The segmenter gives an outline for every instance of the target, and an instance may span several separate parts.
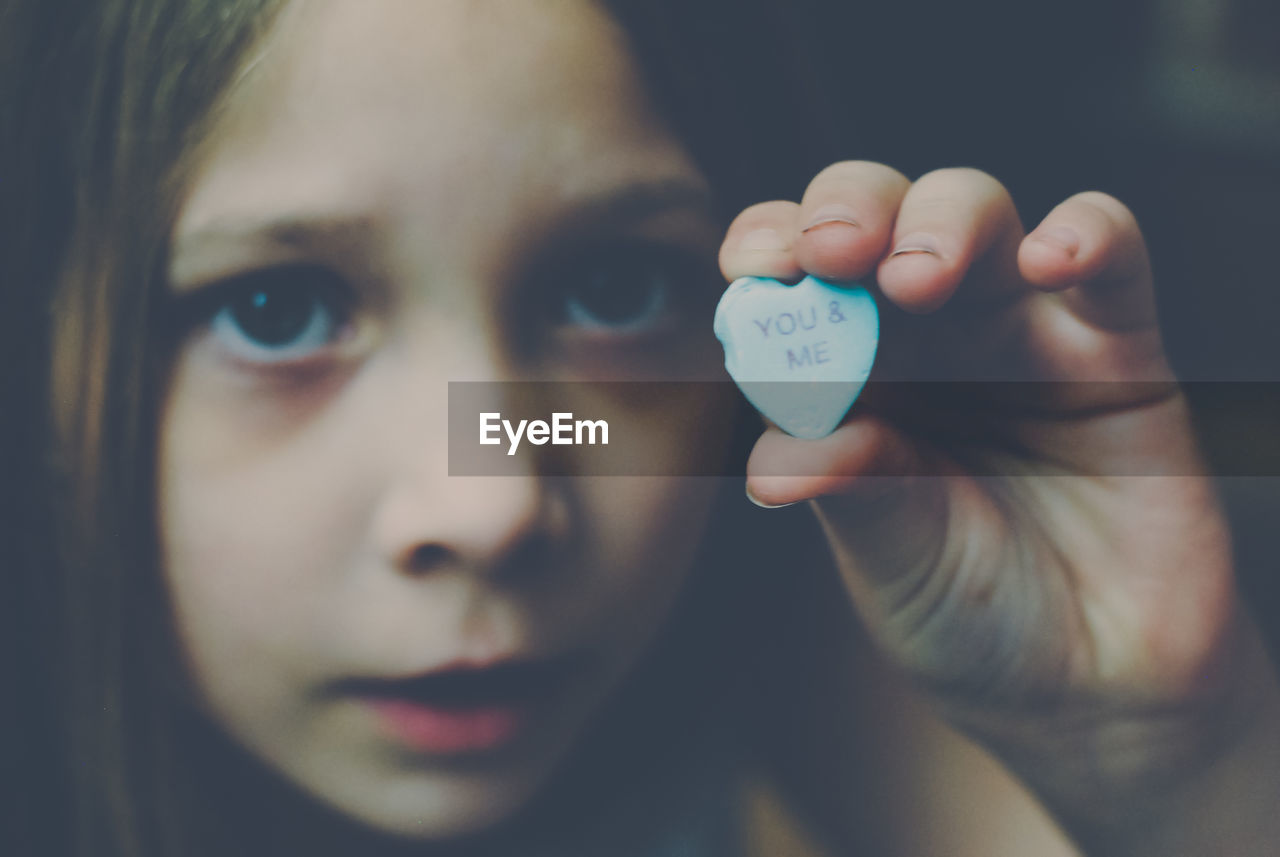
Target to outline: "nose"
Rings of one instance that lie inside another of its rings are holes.
[[[531,573],[531,567],[546,563],[554,544],[562,540],[567,528],[564,502],[554,490],[535,474],[516,476],[484,477],[449,477],[435,487],[434,496],[406,487],[382,504],[377,525],[383,556],[397,570],[408,575],[420,575],[446,568],[464,569],[497,577]]]
[[[445,389],[436,396],[422,396],[425,389],[447,388],[447,378],[441,379],[439,354],[422,349],[416,356],[405,352],[404,372],[386,392],[400,402],[397,421],[382,432],[383,483],[373,510],[370,535],[383,562],[406,575],[421,575],[445,569],[465,570],[497,577],[529,573],[534,567],[547,565],[553,547],[567,537],[570,525],[569,503],[561,484],[540,472],[537,458],[521,449],[502,476],[452,476],[448,474],[449,430]],[[504,386],[515,374],[499,348],[476,337],[474,329],[468,342],[454,341],[447,346],[455,359],[466,350],[465,370],[468,380],[487,379],[482,389],[493,389],[493,411],[501,410]],[[439,336],[421,340],[441,344]]]

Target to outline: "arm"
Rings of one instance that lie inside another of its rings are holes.
[[[1001,380],[1005,386],[984,391],[898,385],[895,399],[860,405],[830,437],[803,441],[769,428],[755,447],[748,469],[750,493],[767,505],[812,500],[853,605],[878,650],[927,694],[946,721],[984,746],[1024,782],[1091,856],[1261,854],[1273,851],[1276,731],[1275,679],[1237,595],[1230,532],[1193,435],[1186,402],[1165,358],[1155,311],[1153,280],[1141,232],[1127,207],[1102,193],[1080,194],[1061,204],[1027,235],[1006,189],[975,170],[942,170],[912,182],[883,165],[852,162],[833,166],[814,179],[801,203],[769,202],[743,211],[729,231],[720,258],[727,279],[745,275],[875,280],[889,314],[879,366],[899,379]],[[785,237],[773,251],[740,238],[770,227]],[[846,214],[822,220],[835,204]]]
[[[880,857],[988,857],[1007,854],[1040,857],[1078,857],[1078,853],[1030,793],[982,748],[950,727],[927,700],[874,651],[826,562],[817,569],[794,570],[785,611],[775,617],[777,625],[752,708],[764,779],[753,784],[748,805],[754,822],[749,834],[759,857],[786,855],[821,857],[865,854]]]
[[[992,742],[1061,817],[1089,857],[1206,857],[1274,854],[1280,838],[1280,813],[1276,810],[1280,787],[1280,699],[1274,670],[1251,621],[1246,616],[1219,667],[1221,693],[1212,695],[1200,709],[1165,722],[1123,724],[1091,736],[1084,747],[1069,739],[1057,745],[1041,740]],[[1128,755],[1122,775],[1106,774]]]

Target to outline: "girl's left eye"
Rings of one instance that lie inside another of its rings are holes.
[[[636,247],[616,247],[597,250],[566,265],[554,276],[551,291],[555,324],[591,335],[636,335],[655,331],[674,321],[699,286],[698,280],[706,278],[705,268],[686,252],[668,248]]]

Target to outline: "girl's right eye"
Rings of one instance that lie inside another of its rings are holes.
[[[351,306],[349,289],[339,276],[326,269],[314,266],[289,265],[243,274],[219,284],[203,288],[188,298],[181,299],[190,322],[207,325],[208,335],[234,360],[257,365],[277,365],[303,362],[318,355],[340,338],[349,326]]]

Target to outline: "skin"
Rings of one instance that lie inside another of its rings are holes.
[[[806,443],[769,428],[757,444],[748,467],[748,494],[767,507],[810,499],[832,545],[846,588],[880,649],[930,694],[948,721],[986,746],[1029,785],[1090,854],[1197,854],[1265,852],[1274,841],[1274,814],[1268,807],[1280,751],[1280,695],[1256,628],[1237,599],[1228,527],[1195,444],[1186,406],[1160,345],[1150,267],[1138,225],[1124,204],[1102,193],[1082,193],[1063,202],[1027,235],[1007,191],[991,176],[969,169],[936,170],[913,182],[886,165],[845,161],[815,176],[800,202],[774,201],[748,208],[733,223],[719,254],[724,276],[875,278],[889,311],[878,371],[883,378],[1020,381],[1002,391],[993,413],[971,398],[960,413],[914,390],[910,402],[869,401],[828,438]],[[923,437],[920,425],[948,430]]]
[[[280,265],[310,264],[334,271],[352,292],[356,309],[335,334],[270,354],[214,310],[188,330],[173,369],[162,426],[160,501],[165,570],[191,675],[208,716],[235,741],[308,794],[371,829],[424,839],[448,839],[487,829],[512,815],[546,784],[604,700],[650,643],[687,575],[714,489],[714,480],[610,477],[551,480],[523,453],[503,479],[448,476],[447,382],[713,376],[720,359],[716,343],[678,307],[639,331],[571,321],[544,322],[526,306],[540,294],[525,282],[550,251],[572,261],[596,240],[642,240],[710,261],[721,232],[703,204],[706,183],[646,102],[614,24],[591,4],[388,0],[377,5],[314,1],[289,7],[229,96],[203,154],[174,232],[170,284],[175,303],[189,306],[241,274]],[[515,744],[461,758],[411,750],[386,735],[368,705],[333,690],[347,678],[404,678],[464,660],[473,663],[560,657],[576,658],[574,678]],[[636,454],[678,472],[718,454],[732,408],[714,399],[665,400],[662,413],[637,413],[615,394],[570,392],[564,410],[614,422],[647,420]],[[670,276],[675,288],[717,293],[714,264],[705,278]],[[277,239],[265,222],[300,220],[291,238]],[[615,204],[648,191],[647,207]]]

